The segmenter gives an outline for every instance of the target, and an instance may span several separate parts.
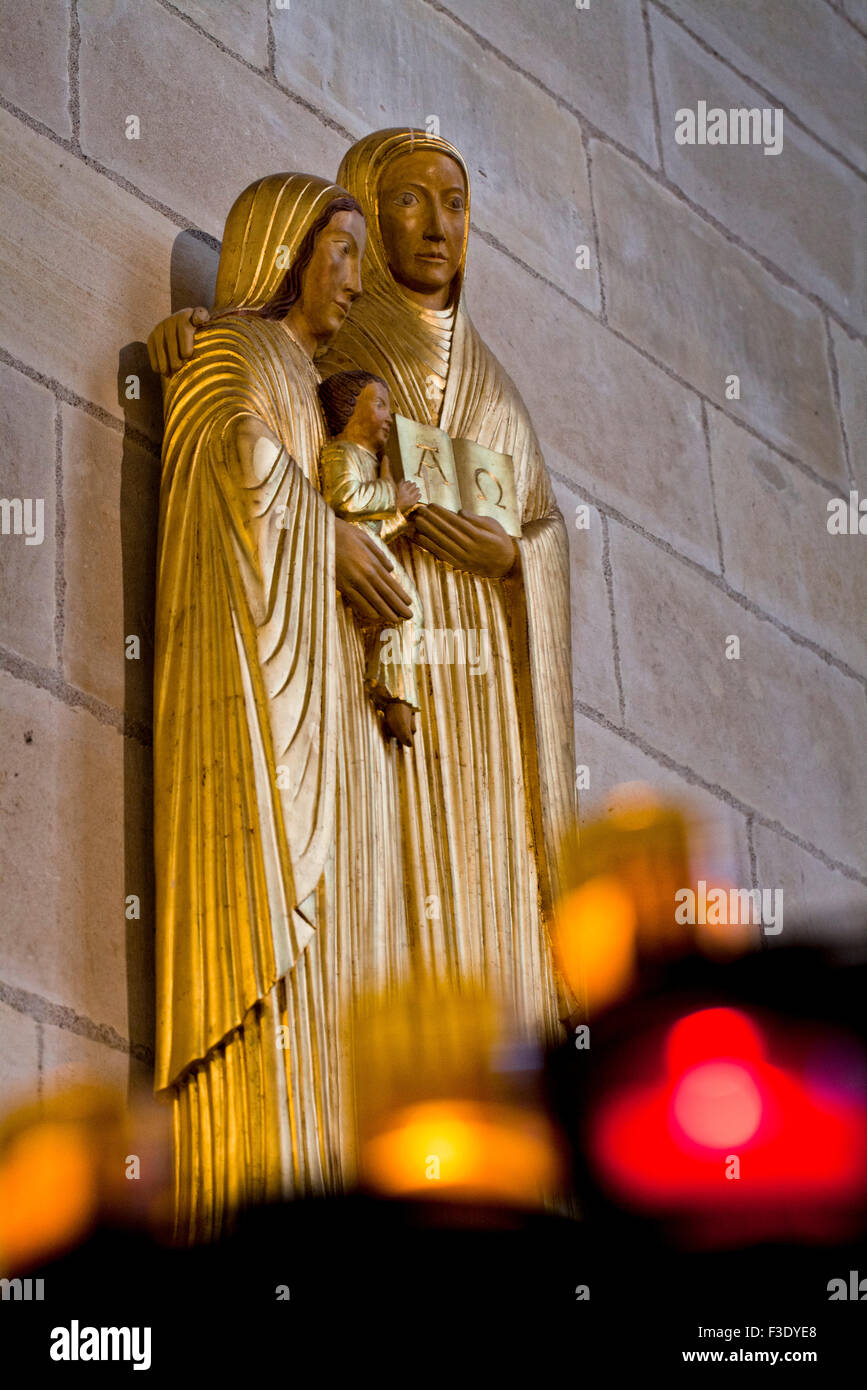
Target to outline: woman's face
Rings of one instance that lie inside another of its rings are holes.
[[[398,282],[419,296],[442,296],[449,288],[459,268],[464,241],[466,209],[466,191],[463,172],[455,161],[444,153],[422,149],[399,156],[388,164],[381,178],[379,198],[379,221],[390,269]]]
[[[327,343],[340,328],[353,301],[361,292],[361,263],[366,241],[366,226],[362,215],[354,211],[340,211],[334,215],[317,237],[312,258],[304,274],[299,306],[311,333],[319,343]]]

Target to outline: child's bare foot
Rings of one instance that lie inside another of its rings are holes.
[[[404,746],[410,746],[415,732],[415,712],[412,706],[403,700],[392,700],[386,707],[384,711],[384,721],[387,732]]]

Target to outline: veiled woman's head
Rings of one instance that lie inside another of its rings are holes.
[[[325,343],[338,331],[354,299],[361,293],[360,267],[366,244],[365,220],[359,202],[342,188],[310,175],[287,174],[270,176],[251,185],[237,199],[226,222],[215,296],[216,312],[246,311],[277,320],[300,311],[314,338]]]
[[[406,128],[394,128],[373,133],[354,144],[343,159],[337,178],[359,200],[367,220],[369,239],[363,274],[365,291],[395,283],[409,296],[427,307],[441,308],[457,296],[462,282],[469,227],[469,179],[464,161],[455,147],[441,137]]]
[[[293,307],[300,310],[312,334],[321,342],[326,342],[339,330],[353,301],[361,292],[361,264],[366,242],[366,225],[359,204],[350,195],[343,195],[330,202],[306,233],[278,291],[258,312],[262,318],[284,319]]]

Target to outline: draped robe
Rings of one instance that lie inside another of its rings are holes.
[[[396,982],[407,965],[393,762],[363,687],[364,661],[360,633],[334,586],[334,517],[318,490],[317,460],[324,433],[314,366],[281,323],[231,314],[197,334],[195,356],[168,385],[161,493],[155,689],[155,855],[157,871],[157,1090],[173,1097],[178,1231],[184,1239],[215,1237],[250,1202],[342,1187],[352,1179],[354,1106],[346,1080],[349,1005],[358,979]],[[293,245],[333,186],[296,176],[273,176],[243,194],[227,225],[220,275],[243,302],[267,299],[271,285],[258,271],[270,258],[246,233],[265,208],[270,240],[291,241],[280,199],[298,199],[305,215]],[[245,294],[228,272],[244,262],[249,239],[253,268]]]
[[[553,1037],[570,1001],[559,996],[547,940],[559,833],[572,814],[572,739],[566,538],[529,420],[514,386],[475,332],[460,301],[441,315],[416,309],[387,274],[367,177],[372,136],[351,151],[345,180],[365,208],[369,231],[365,292],[321,366],[322,374],[361,365],[388,380],[396,409],[513,456],[524,529],[519,569],[504,580],[487,580],[453,569],[413,544],[393,542],[421,594],[426,627],[487,631],[493,660],[485,677],[464,666],[429,666],[419,673],[420,728],[411,750],[386,744],[365,691],[362,640],[333,583],[333,520],[319,492],[315,465],[323,430],[311,365],[280,323],[225,317],[197,336],[195,356],[169,386],[161,504],[155,712],[158,1009],[156,1087],[174,1098],[179,1229],[186,1238],[216,1236],[244,1203],[348,1184],[353,1172],[353,1101],[346,1084],[347,1037],[340,1025],[359,986],[396,985],[410,973],[431,974],[456,986],[480,979],[511,1004],[524,1031]],[[276,176],[247,189],[226,225],[215,309],[266,302],[275,247],[297,244],[312,211],[284,218],[268,207],[261,245],[254,236],[262,189],[276,204],[299,176]]]
[[[487,675],[474,674],[466,664],[429,665],[419,673],[420,733],[398,762],[407,892],[407,923],[413,968],[459,988],[462,980],[481,982],[508,1005],[523,1033],[558,1041],[563,1037],[557,1019],[572,1013],[577,1004],[554,968],[550,948],[551,913],[557,890],[557,861],[561,836],[575,814],[568,545],[565,524],[554,500],[536,436],[517,389],[475,330],[463,305],[463,259],[451,308],[441,311],[424,310],[402,292],[390,274],[378,222],[378,186],[386,161],[400,154],[426,148],[447,152],[467,172],[460,154],[444,140],[405,130],[377,132],[354,145],[342,163],[338,180],[360,201],[368,221],[368,240],[363,272],[364,293],[319,363],[323,374],[362,367],[383,377],[390,388],[393,410],[512,456],[523,532],[516,571],[500,581],[460,571],[404,539],[392,543],[421,595],[425,627],[486,632],[492,654]]]

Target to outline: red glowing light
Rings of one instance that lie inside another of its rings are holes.
[[[676,1085],[671,1102],[673,1118],[687,1137],[698,1144],[720,1149],[747,1142],[756,1134],[762,1117],[762,1099],[758,1086],[749,1071],[739,1064],[726,1061],[703,1062],[687,1071]]]
[[[748,1017],[737,1010],[720,1008],[698,1011],[679,1020],[668,1032],[665,1045],[667,1069],[655,1083],[624,1081],[599,1107],[593,1119],[591,1150],[607,1187],[640,1207],[733,1213],[737,1209],[765,1212],[771,1233],[791,1227],[793,1201],[805,1203],[806,1217],[827,1203],[852,1202],[861,1189],[867,1152],[867,1118],[862,1096],[828,1095],[765,1060],[762,1036]],[[725,1167],[733,1153],[741,1160],[737,1180],[728,1180]]]
[[[728,1060],[759,1064],[763,1061],[764,1051],[760,1035],[749,1018],[737,1010],[726,1008],[713,1008],[696,1012],[682,1019],[670,1029],[666,1045],[666,1056],[669,1074],[673,1079],[700,1063],[712,1060]]]

